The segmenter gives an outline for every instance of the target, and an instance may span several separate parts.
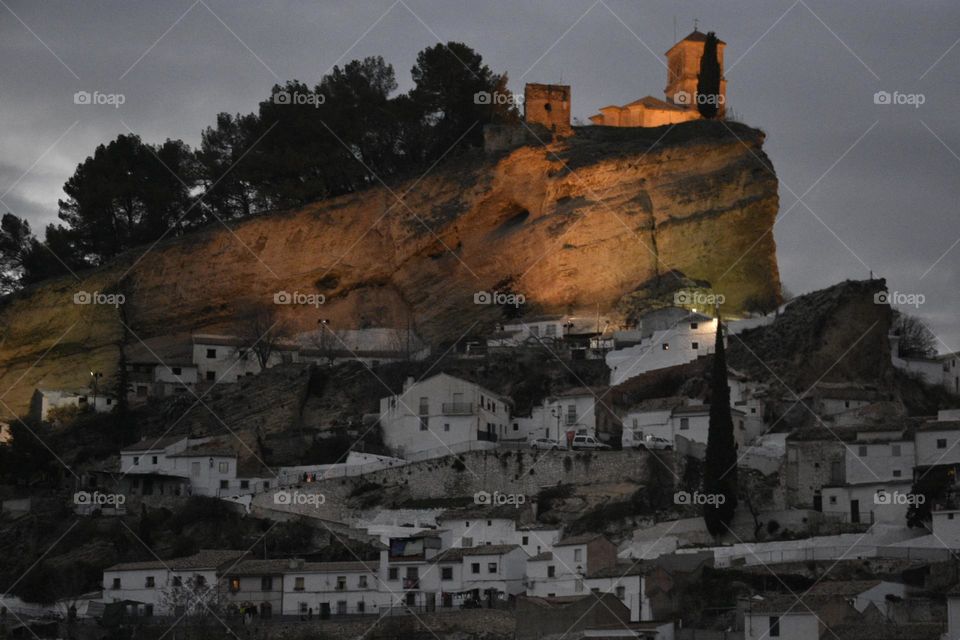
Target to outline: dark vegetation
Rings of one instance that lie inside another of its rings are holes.
[[[481,55],[462,43],[437,44],[421,51],[411,71],[414,86],[408,93],[398,94],[394,68],[377,55],[336,66],[313,87],[296,79],[274,87],[253,114],[218,113],[215,124],[203,130],[199,149],[192,149],[180,139],[151,144],[128,132],[96,148],[65,183],[58,214],[62,224],[47,225],[44,241],[35,236],[27,221],[7,212],[0,222],[0,294],[72,270],[100,265],[130,248],[216,222],[228,222],[350,193],[381,182],[416,175],[440,160],[482,145],[484,124],[516,122],[518,115],[510,100],[476,101],[477,92],[508,94],[506,75],[495,74],[484,64]]]
[[[738,485],[737,474],[738,457],[731,414],[730,400],[722,325],[718,324],[717,328],[711,380],[711,396],[708,437],[704,467],[703,491],[709,499],[715,500],[704,505],[704,518],[708,531],[715,536],[725,532],[733,519],[738,499]]]

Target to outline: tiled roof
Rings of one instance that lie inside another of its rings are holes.
[[[756,614],[776,613],[783,614],[789,613],[800,615],[813,615],[827,605],[838,600],[838,595],[807,595],[800,597],[789,594],[781,594],[777,593],[763,596],[742,599],[746,604],[746,611]]]
[[[528,562],[531,561],[549,561],[553,559],[553,555],[552,552],[547,551],[528,558]]]
[[[562,539],[554,545],[556,547],[586,544],[598,538],[603,538],[603,535],[598,533],[588,533]]]
[[[169,446],[186,438],[188,436],[182,435],[157,438],[151,437],[145,437],[138,442],[121,448],[121,452],[151,451],[164,449]]]
[[[245,551],[229,550],[202,550],[194,555],[166,560],[153,560],[136,562],[122,563],[107,568],[108,571],[140,570],[145,569],[168,569],[174,571],[209,569],[215,569],[226,563],[234,562],[245,554]]]
[[[848,581],[824,581],[816,584],[807,592],[811,595],[830,595],[855,596],[881,584],[881,580],[850,580]]]
[[[485,555],[503,555],[521,547],[512,543],[502,545],[483,545],[475,547],[459,548],[455,548],[449,549],[439,554],[434,558],[433,562],[457,562],[466,557]]]

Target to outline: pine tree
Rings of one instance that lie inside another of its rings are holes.
[[[698,110],[703,118],[710,119],[717,117],[719,110],[721,75],[718,57],[718,40],[713,32],[709,32],[706,37],[703,54],[700,61],[700,68],[698,78],[696,103]]]
[[[715,349],[712,370],[708,439],[704,469],[703,491],[707,499],[704,505],[704,517],[708,530],[715,536],[725,531],[733,518],[737,503],[737,454],[730,405],[730,392],[728,382],[722,326],[718,316]]]

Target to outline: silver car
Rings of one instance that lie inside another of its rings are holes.
[[[561,447],[557,441],[547,438],[538,438],[531,440],[530,445],[532,449],[539,450],[557,450]]]

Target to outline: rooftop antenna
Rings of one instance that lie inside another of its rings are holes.
[[[698,18],[694,18],[694,30],[695,32],[698,31],[698,22],[699,22]]]

